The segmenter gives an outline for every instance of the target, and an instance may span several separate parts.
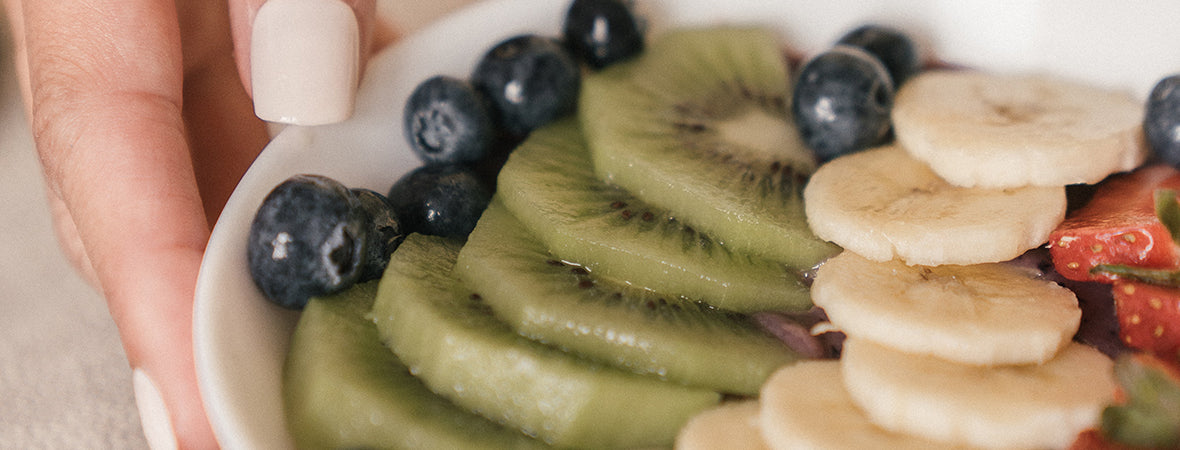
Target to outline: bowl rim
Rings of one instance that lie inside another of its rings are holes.
[[[282,415],[279,384],[285,347],[299,314],[268,304],[253,288],[244,267],[244,251],[247,226],[265,194],[288,176],[309,171],[334,177],[348,185],[386,191],[396,177],[419,164],[401,138],[400,106],[418,81],[439,73],[465,77],[481,53],[497,41],[511,35],[528,32],[557,36],[567,3],[548,0],[489,0],[468,5],[426,26],[375,56],[369,65],[359,91],[356,112],[347,122],[319,127],[286,127],[261,153],[232,194],[212,232],[198,278],[194,299],[194,353],[199,386],[216,436],[224,447],[288,448],[293,446]],[[1042,71],[1126,89],[1142,99],[1154,83],[1165,74],[1180,71],[1180,46],[1141,45],[1146,42],[1175,42],[1180,36],[1180,27],[1170,27],[1165,18],[1180,16],[1180,2],[1152,2],[1152,8],[1114,8],[1093,0],[1047,0],[1028,2],[1021,9],[979,0],[940,3],[933,0],[833,0],[829,2],[742,0],[740,5],[704,0],[648,0],[638,4],[652,35],[674,25],[688,26],[725,23],[767,25],[778,31],[793,51],[807,56],[828,46],[842,33],[864,22],[883,23],[914,31],[922,52],[955,64],[1007,71]],[[1093,33],[1094,20],[1106,20],[1103,33]],[[1054,30],[1050,37],[1028,32],[1026,28]],[[1125,42],[1140,44],[1137,52],[1126,51]],[[1094,67],[1094,60],[1104,58],[1110,66]],[[1015,37],[994,39],[1006,30]],[[1055,19],[1067,7],[1072,13]],[[1079,53],[1078,45],[1092,46]]]

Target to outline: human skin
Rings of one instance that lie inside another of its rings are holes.
[[[166,421],[179,448],[213,448],[217,445],[200,399],[193,357],[192,326],[193,296],[198,270],[211,229],[236,184],[269,139],[266,123],[255,117],[248,89],[248,54],[251,20],[262,0],[176,0],[170,3],[150,0],[3,0],[12,29],[16,69],[45,180],[59,243],[82,276],[101,292],[116,323],[130,366],[151,380],[167,410]],[[392,35],[374,26],[374,0],[345,1],[356,10],[364,54],[390,40]]]

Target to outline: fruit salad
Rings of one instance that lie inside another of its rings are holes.
[[[1180,267],[1173,236],[1180,236],[1180,211],[1172,185],[1180,176],[1167,164],[1141,168],[1157,150],[1165,161],[1177,134],[1155,133],[1180,121],[1166,80],[1152,97],[1144,139],[1144,105],[1125,94],[1052,77],[999,75],[979,69],[923,69],[913,42],[903,31],[871,24],[851,30],[826,50],[799,62],[793,76],[778,35],[760,27],[736,25],[672,29],[649,37],[627,4],[613,0],[575,0],[566,13],[563,37],[516,35],[487,50],[468,79],[441,75],[423,80],[404,106],[404,138],[424,164],[380,192],[348,187],[320,175],[298,175],[280,185],[264,200],[251,230],[247,256],[253,278],[271,302],[301,312],[282,377],[286,419],[300,447],[637,447],[864,448],[1064,448],[1072,445],[1178,445]],[[1107,325],[1118,319],[1118,342],[1087,342],[1086,324]]]

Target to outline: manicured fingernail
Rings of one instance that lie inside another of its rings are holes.
[[[133,388],[144,434],[150,448],[154,450],[171,449],[176,449],[178,445],[167,408],[162,396],[154,383],[143,370],[137,368],[133,372]]]
[[[269,0],[259,9],[253,25],[250,60],[252,88],[256,115],[266,121],[300,125],[319,125],[338,122],[348,118],[352,114],[359,74],[359,32],[356,16],[350,7],[338,0]]]

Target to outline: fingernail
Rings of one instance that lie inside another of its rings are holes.
[[[269,0],[259,9],[253,25],[250,60],[252,88],[256,115],[265,121],[301,125],[320,125],[347,120],[353,109],[359,73],[359,31],[356,17],[351,8],[339,0]]]
[[[155,384],[143,370],[137,368],[133,372],[133,388],[144,434],[150,448],[154,450],[176,449],[178,445],[165,402]]]

